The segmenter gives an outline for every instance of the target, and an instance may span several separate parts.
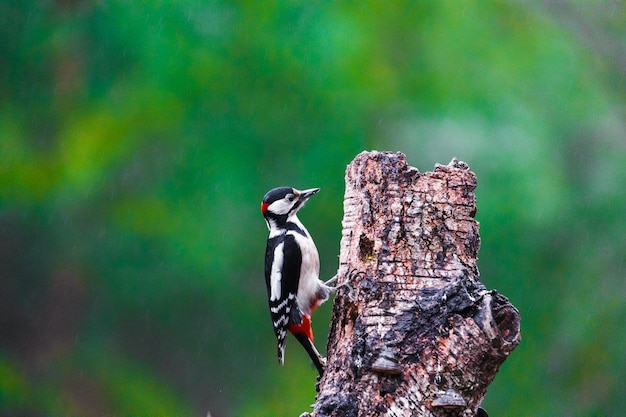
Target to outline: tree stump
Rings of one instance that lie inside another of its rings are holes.
[[[480,281],[476,262],[480,242],[474,192],[477,178],[465,163],[454,160],[447,166],[437,165],[433,172],[422,173],[406,164],[406,157],[401,153],[361,152],[347,168],[338,286],[348,282],[353,289],[341,288],[334,301],[332,319],[327,349],[327,364],[312,415],[316,417],[409,416],[474,416],[490,384],[502,363],[520,342],[519,313],[506,297],[486,288]]]

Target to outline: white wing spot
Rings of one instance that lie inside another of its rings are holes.
[[[294,299],[296,295],[292,294],[288,294],[290,295],[281,302],[281,303],[274,307],[270,307],[271,312],[276,314],[281,310],[285,308],[286,308],[286,313],[289,313],[290,309],[287,304]]]
[[[283,258],[284,256],[283,251],[284,243],[280,243],[274,250],[274,259],[272,264],[272,268],[270,278],[270,301],[275,301],[281,299],[281,275],[283,263]]]

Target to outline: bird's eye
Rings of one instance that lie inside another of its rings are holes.
[[[287,199],[291,202],[294,201],[295,197],[295,195],[291,194],[287,195]]]

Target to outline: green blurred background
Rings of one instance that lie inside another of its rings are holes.
[[[331,277],[338,267],[345,166],[363,149],[403,151],[410,164],[424,172],[455,157],[468,162],[478,177],[477,199],[482,241],[479,264],[484,284],[508,296],[521,312],[523,340],[491,385],[484,404],[492,416],[620,415],[626,407],[623,384],[626,374],[626,266],[626,7],[622,1],[567,2],[298,2],[7,0],[0,2],[0,416],[131,415],[296,416],[314,401],[315,370],[293,338],[288,340],[286,367],[277,366],[262,271],[267,230],[258,207],[265,191],[279,185],[323,188],[300,215],[320,247],[323,277]],[[313,317],[318,345],[324,351],[331,306],[329,302]]]

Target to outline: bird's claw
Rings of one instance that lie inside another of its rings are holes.
[[[357,301],[354,296],[354,288],[349,284],[356,276],[361,275],[366,275],[365,271],[357,271],[355,268],[348,273],[348,280],[340,285],[335,285],[338,279],[339,274],[337,274],[324,283],[328,286],[332,288],[333,292],[335,292],[342,288],[347,288],[348,292],[347,297],[353,302]]]

